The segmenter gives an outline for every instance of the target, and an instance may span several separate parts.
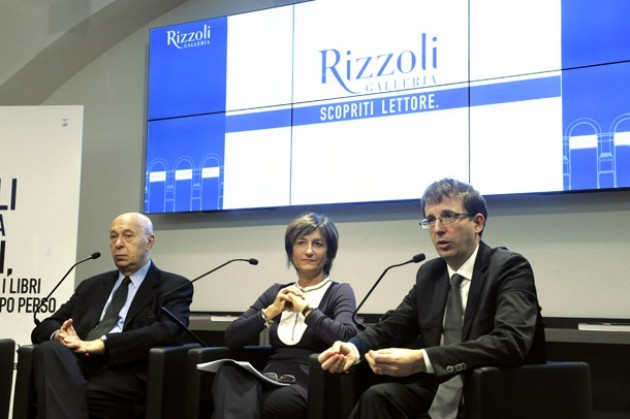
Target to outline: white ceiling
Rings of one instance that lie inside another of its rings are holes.
[[[60,86],[93,60],[130,35],[169,11],[189,1],[219,2],[228,0],[0,0],[0,106],[39,105],[44,101]],[[260,8],[273,7],[310,0],[239,0],[224,4],[226,11],[235,13]]]
[[[87,64],[129,35],[186,0],[0,0],[0,105],[39,105],[62,84]]]

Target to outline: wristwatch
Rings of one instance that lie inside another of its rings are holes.
[[[265,327],[269,328],[273,324],[274,320],[268,317],[264,312],[264,310],[260,310],[261,316],[264,321]]]
[[[98,338],[102,341],[105,346],[106,346],[107,340],[107,335],[103,335]]]

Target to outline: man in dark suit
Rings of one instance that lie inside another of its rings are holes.
[[[33,330],[31,338],[37,346],[34,352],[34,366],[37,412],[38,418],[125,418],[142,417],[145,400],[148,352],[151,347],[183,344],[185,334],[159,310],[161,296],[189,281],[181,276],[159,270],[150,259],[149,253],[155,241],[151,219],[139,213],[127,213],[114,218],[110,230],[110,248],[117,270],[97,275],[80,283],[69,300]],[[182,289],[168,295],[162,304],[187,325],[193,291],[191,286]]]
[[[435,248],[440,257],[429,261],[419,268],[414,286],[396,309],[390,311],[377,323],[346,343],[338,342],[319,356],[322,369],[334,372],[345,372],[364,359],[375,374],[388,377],[364,392],[353,410],[352,418],[400,418],[424,416],[439,419],[463,417],[461,374],[481,366],[499,366],[510,367],[544,361],[544,330],[531,266],[525,258],[504,248],[491,248],[480,240],[488,215],[485,200],[471,185],[451,179],[443,179],[429,186],[422,198],[423,219],[420,225],[428,230]],[[414,339],[414,350],[405,344]]]

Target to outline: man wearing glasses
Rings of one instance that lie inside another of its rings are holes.
[[[318,356],[322,368],[331,372],[345,372],[361,361],[365,362],[376,375],[375,384],[362,394],[352,413],[353,418],[385,418],[428,417],[442,419],[463,417],[462,400],[462,373],[483,366],[513,367],[526,363],[544,362],[544,330],[531,266],[525,258],[504,248],[492,248],[480,241],[488,215],[485,199],[470,185],[453,179],[443,179],[429,185],[422,198],[423,218],[420,225],[428,231],[439,257],[429,261],[419,268],[414,286],[396,309],[390,311],[377,323],[347,342],[338,342]]]

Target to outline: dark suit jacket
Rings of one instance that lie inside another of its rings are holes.
[[[128,364],[138,377],[146,381],[146,367],[149,349],[153,347],[177,345],[184,342],[185,333],[159,310],[158,303],[162,295],[188,282],[186,278],[172,273],[160,271],[152,262],[145,278],[132,301],[122,332],[109,334],[106,346],[107,351],[100,361],[107,365]],[[49,340],[54,331],[58,330],[65,320],[72,318],[76,332],[82,339],[97,324],[105,304],[118,277],[118,271],[111,271],[87,279],[79,284],[71,298],[51,316],[43,321],[32,332],[31,338],[33,343],[39,343]],[[180,289],[167,297],[163,304],[168,309],[187,326],[189,319],[189,307],[192,300],[193,286]]]
[[[481,366],[516,366],[526,363],[544,362],[544,329],[531,266],[525,258],[504,248],[491,248],[481,242],[475,262],[464,319],[462,343],[446,346],[440,346],[444,314],[449,287],[448,273],[445,261],[440,258],[430,260],[418,269],[415,285],[397,308],[385,314],[382,320],[351,340],[363,355],[367,350],[394,347],[402,347],[415,338],[416,347],[425,349],[435,370],[435,377],[440,381]]]

